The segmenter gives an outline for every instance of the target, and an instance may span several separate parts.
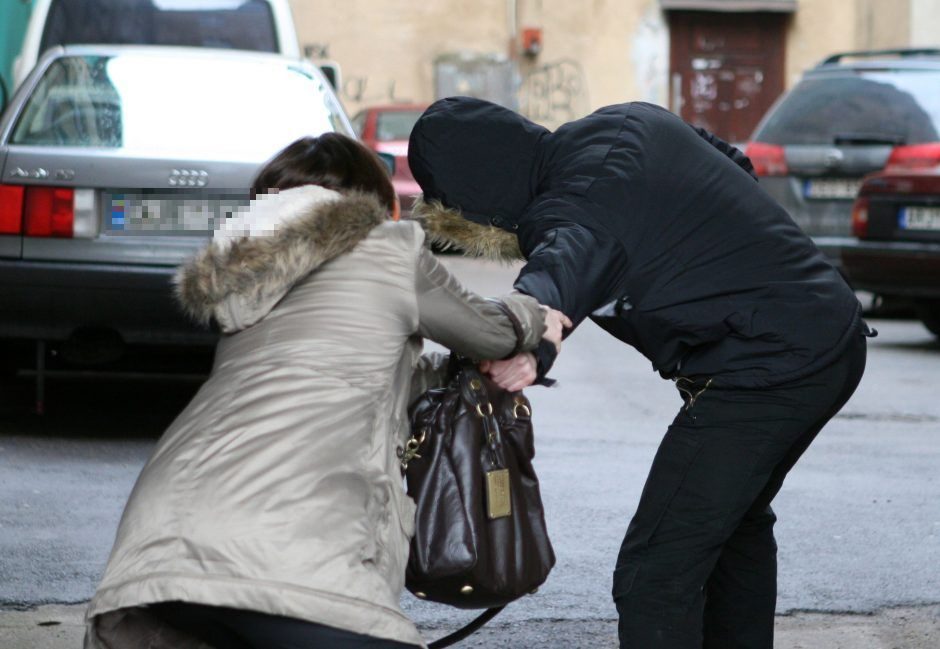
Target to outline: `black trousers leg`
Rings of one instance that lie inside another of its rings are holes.
[[[217,649],[417,649],[415,646],[351,632],[302,620],[239,609],[210,606],[175,601],[156,604],[148,608],[169,625],[190,634]]]
[[[776,549],[772,536],[773,515],[768,503],[779,489],[786,474],[817,433],[854,392],[864,367],[864,339],[860,339],[839,361],[815,375],[788,385],[762,390],[706,390],[689,410],[682,409],[668,430],[654,460],[640,503],[625,537],[615,570],[613,593],[620,617],[619,632],[622,649],[701,649],[706,643],[703,629],[707,618],[710,643],[733,637],[731,644],[709,644],[724,649],[768,649],[772,648],[773,614],[776,597]],[[706,606],[706,585],[711,593]]]
[[[774,614],[776,606],[776,545],[772,530],[776,519],[770,504],[779,491],[787,475],[826,423],[839,412],[854,392],[863,374],[866,361],[866,340],[861,336],[854,347],[850,348],[844,362],[844,381],[836,384],[838,393],[832,407],[807,429],[788,450],[781,462],[775,467],[767,484],[723,547],[716,566],[705,587],[704,644],[705,649],[736,649],[772,647]],[[838,381],[843,374],[836,367],[827,374]]]
[[[772,647],[773,643],[777,588],[776,544],[773,533],[773,524],[777,520],[770,506],[759,512],[749,512],[722,547],[718,560],[706,583],[703,628],[704,639],[703,646],[707,649],[732,649],[736,647]]]

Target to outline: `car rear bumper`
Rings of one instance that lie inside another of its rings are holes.
[[[916,298],[940,298],[940,243],[858,241],[854,246],[842,249],[843,266],[854,288],[871,291],[886,296],[900,296]]]
[[[65,263],[13,260],[0,260],[0,338],[18,338],[52,340],[66,340],[79,328],[109,329],[116,331],[128,343],[212,345],[218,335],[198,327],[186,318],[173,298],[172,279],[175,268],[168,266],[153,266]]]

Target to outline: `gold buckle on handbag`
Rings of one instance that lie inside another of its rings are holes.
[[[521,410],[526,417],[531,417],[531,410],[526,403],[524,398],[520,395],[516,395],[514,398],[514,405],[512,411],[514,418],[519,419],[519,411]]]
[[[409,462],[417,458],[422,458],[418,451],[422,443],[426,440],[427,429],[422,429],[420,437],[411,436],[407,441],[404,448],[399,447],[397,450],[397,456],[399,457],[401,466],[403,470],[407,470]]]

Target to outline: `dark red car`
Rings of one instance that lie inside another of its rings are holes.
[[[865,177],[853,210],[853,232],[859,240],[858,246],[845,248],[842,252],[844,269],[855,288],[871,291],[886,299],[910,301],[927,328],[940,338],[940,142],[898,147],[893,150],[884,171]]]
[[[367,108],[359,112],[352,120],[353,125],[362,142],[377,152],[395,155],[395,170],[392,181],[401,203],[402,216],[406,217],[410,214],[415,196],[421,193],[421,189],[414,179],[407,162],[408,141],[411,131],[415,123],[427,106],[416,104],[393,104]]]

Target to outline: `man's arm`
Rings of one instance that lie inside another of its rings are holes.
[[[610,287],[621,275],[625,260],[618,244],[609,237],[602,239],[581,225],[561,225],[549,231],[530,254],[514,285],[515,289],[537,299],[540,303],[558,310],[570,318],[572,326],[568,333],[579,325],[607,295]],[[554,362],[557,352],[555,346],[543,340],[533,353],[538,363],[537,371],[538,379],[544,379]]]
[[[690,125],[699,135],[722,153],[728,157],[743,169],[757,181],[758,177],[755,172],[753,165],[748,157],[739,149],[726,142],[703,128]]]

